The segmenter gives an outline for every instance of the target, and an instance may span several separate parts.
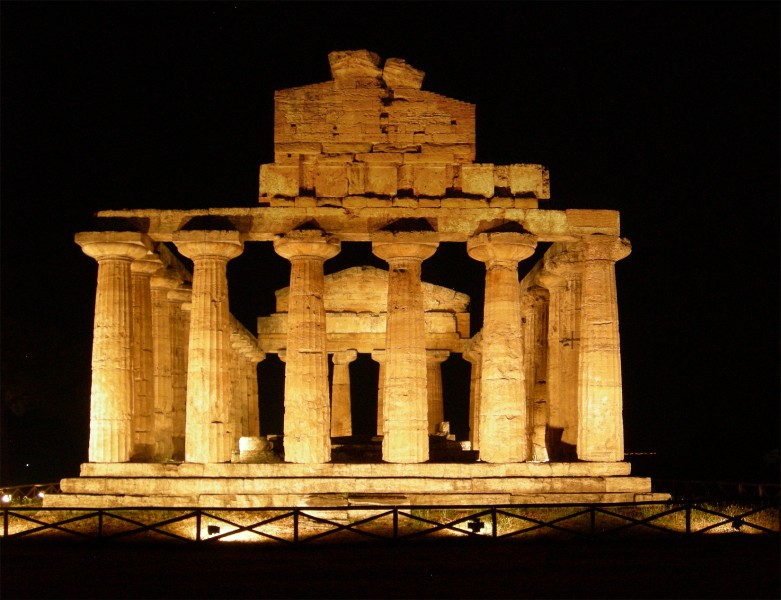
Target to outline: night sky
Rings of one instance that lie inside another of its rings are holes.
[[[620,210],[623,235],[633,241],[633,253],[617,265],[627,452],[657,452],[635,471],[667,478],[770,480],[779,478],[779,3],[771,3],[290,3],[2,3],[2,254],[2,483],[43,483],[75,474],[87,455],[91,336],[97,266],[72,240],[76,232],[90,229],[94,212],[103,209],[240,207],[256,205],[258,165],[273,161],[273,90],[330,80],[329,51],[368,48],[384,58],[397,57],[426,72],[423,89],[477,104],[477,161],[496,164],[541,163],[550,168],[552,199],[542,207]],[[231,311],[253,332],[256,317],[273,312],[274,290],[288,285],[289,265],[266,244],[253,244],[229,265]],[[467,256],[463,245],[444,245],[424,266],[423,279],[470,294],[473,302],[473,333],[480,329],[484,267]],[[261,366],[263,433],[281,433],[281,372],[270,362]],[[453,404],[449,416],[463,437],[469,366],[453,356],[445,365],[445,391]],[[383,265],[366,244],[350,246],[326,265],[326,273],[359,264]]]

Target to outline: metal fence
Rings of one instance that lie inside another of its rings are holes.
[[[0,497],[4,504],[22,504],[39,503],[46,494],[56,494],[61,492],[59,481],[58,483],[30,484],[18,486],[4,487],[0,488]]]
[[[485,506],[434,505],[430,506],[351,506],[260,508],[186,508],[152,507],[99,509],[79,508],[2,507],[2,539],[7,542],[23,539],[137,540],[191,543],[246,542],[286,544],[305,544],[327,541],[351,542],[361,540],[407,541],[423,538],[465,538],[491,540],[526,539],[625,539],[629,536],[702,536],[715,533],[737,533],[779,537],[779,506],[777,502],[746,504],[688,502],[678,503],[642,502],[615,504],[524,504]]]

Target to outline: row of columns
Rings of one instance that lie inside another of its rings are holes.
[[[128,234],[97,239],[100,234],[79,234],[76,241],[99,263],[94,337],[90,461],[122,463],[138,452],[145,458],[173,453],[178,420],[174,397],[182,391],[168,382],[174,363],[183,359],[171,351],[173,334],[151,308],[173,291],[156,276],[161,265],[147,259],[152,248],[145,236]],[[179,251],[194,264],[186,369],[185,458],[188,462],[228,462],[239,436],[257,434],[257,390],[237,374],[254,368],[261,355],[235,359],[240,339],[231,340],[231,319],[228,308],[227,263],[244,249],[237,231],[179,231],[174,240]],[[472,437],[483,461],[500,463],[542,458],[537,443],[545,421],[567,423],[573,408],[563,401],[544,418],[527,412],[527,396],[535,393],[524,372],[522,314],[517,263],[534,253],[537,238],[529,234],[497,232],[477,235],[467,242],[469,256],[486,264],[484,321],[479,358],[464,353],[477,373],[470,424],[477,425]],[[439,247],[434,233],[381,233],[373,241],[373,252],[389,264],[386,342],[381,362],[380,424],[383,437],[383,459],[389,462],[412,463],[428,461],[428,435],[442,418],[440,361],[447,357],[426,352],[420,265]],[[329,399],[324,297],[324,262],[339,253],[340,241],[316,230],[301,230],[276,239],[274,249],[291,263],[285,391],[285,453],[287,462],[318,463],[330,461],[330,437],[336,433],[348,435],[349,394],[348,355],[334,357],[334,417]],[[548,281],[550,311],[577,296],[572,273],[578,273],[580,344],[578,356],[577,443],[579,457],[585,460],[622,460],[623,454],[621,424],[620,367],[613,263],[628,253],[628,246],[613,237],[571,245],[571,252],[558,254]],[[561,367],[560,387],[570,377],[563,342],[546,360]],[[155,352],[171,357],[153,364],[149,361]],[[549,330],[549,344],[561,333]],[[555,297],[562,288],[568,290],[566,297]],[[531,449],[527,442],[529,431],[534,442]],[[142,375],[155,371],[153,379]]]

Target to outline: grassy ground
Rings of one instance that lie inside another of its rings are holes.
[[[36,540],[2,544],[2,598],[16,598],[778,598],[780,593],[779,568],[781,561],[778,540],[736,533],[706,537],[659,540],[596,542],[509,541],[498,543],[477,539],[424,540],[396,545],[389,542],[274,547],[240,544],[194,545],[154,545],[146,543],[59,543]]]

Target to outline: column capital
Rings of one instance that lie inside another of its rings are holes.
[[[151,240],[145,234],[134,232],[83,232],[75,234],[74,241],[81,246],[83,252],[89,256],[99,261],[109,259],[114,259],[132,261],[139,260],[145,257],[153,248]]]
[[[371,353],[371,357],[374,362],[381,363],[385,362],[386,354],[385,350],[373,350]]]
[[[332,353],[332,361],[334,365],[341,365],[348,364],[356,360],[358,355],[357,350],[353,349],[349,349],[347,350],[340,351]]]
[[[164,268],[164,266],[158,255],[153,252],[150,252],[141,259],[135,260],[131,265],[131,273],[151,276],[157,272]]]
[[[281,256],[289,260],[300,258],[319,258],[323,260],[327,260],[337,255],[340,250],[340,242],[337,238],[330,236],[319,230],[297,230],[276,238],[273,243],[275,251]]]
[[[427,362],[432,363],[441,363],[447,360],[450,355],[450,351],[444,350],[440,350],[426,349],[426,358]]]
[[[182,284],[181,280],[173,269],[165,268],[153,274],[151,280],[151,286],[155,289],[166,289],[170,291],[177,289]]]
[[[192,298],[192,292],[191,288],[178,286],[167,293],[167,299],[171,302],[190,303]]]
[[[576,250],[580,252],[583,260],[591,261],[594,260],[603,260],[615,262],[628,256],[632,252],[631,244],[628,239],[615,236],[592,235],[574,244]]]
[[[566,289],[567,283],[565,278],[550,271],[544,270],[539,272],[536,279],[538,284],[550,291],[564,289]]]
[[[243,244],[238,231],[178,231],[173,233],[172,238],[178,250],[185,256],[193,260],[203,258],[221,258],[229,260],[238,256],[243,252]]]
[[[482,233],[467,239],[467,252],[471,258],[486,263],[489,268],[495,264],[510,264],[515,265],[520,261],[534,254],[537,242],[537,237],[533,235],[513,232],[495,232],[491,233]]]
[[[377,256],[388,262],[397,259],[416,259],[421,261],[433,256],[439,244],[436,234],[432,232],[377,232],[374,237],[372,245],[372,252]]]

